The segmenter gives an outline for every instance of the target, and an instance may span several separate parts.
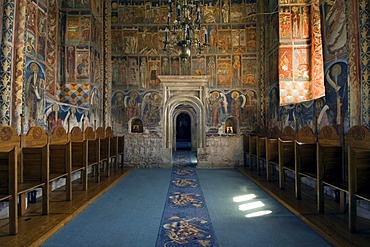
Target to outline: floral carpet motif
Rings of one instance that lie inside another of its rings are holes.
[[[217,246],[213,228],[198,179],[196,172],[196,168],[192,165],[186,165],[189,160],[186,152],[182,152],[175,155],[173,170],[170,182],[168,194],[162,218],[161,226],[159,230],[156,246],[163,246],[167,247],[176,246],[200,246],[204,247]]]

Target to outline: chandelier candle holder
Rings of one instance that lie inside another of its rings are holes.
[[[199,0],[173,0],[168,0],[168,7],[167,24],[165,29],[164,46],[164,51],[172,53],[177,52],[182,60],[187,60],[190,56],[192,50],[200,54],[204,48],[209,45],[209,38],[207,29],[201,27],[201,9]]]

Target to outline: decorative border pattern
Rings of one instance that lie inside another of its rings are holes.
[[[350,116],[350,126],[360,124],[361,120],[361,105],[359,104],[361,97],[361,91],[360,71],[359,50],[358,46],[359,42],[359,24],[357,18],[347,18],[348,22],[348,37],[351,37],[348,41],[348,52],[349,76],[348,80],[350,83],[349,87],[350,91],[349,94]],[[358,16],[358,1],[347,1],[348,17]]]
[[[15,42],[17,50],[15,56],[15,83],[13,83],[13,93],[12,97],[13,101],[12,101],[14,112],[13,110],[12,121],[13,125],[17,130],[19,134],[21,130],[21,119],[20,115],[22,114],[24,108],[24,104],[23,100],[24,96],[24,86],[23,86],[25,79],[25,69],[24,71],[26,61],[25,56],[25,49],[26,37],[25,32],[27,9],[27,0],[19,0],[19,10],[17,18],[17,26],[16,30],[17,33]]]
[[[5,0],[3,8],[3,24],[2,37],[0,37],[2,40],[0,47],[0,69],[2,76],[0,86],[0,107],[1,125],[10,125],[11,93],[11,80],[13,45],[13,34],[14,12],[15,10],[14,5],[14,1],[10,0]]]
[[[360,24],[359,22],[360,29],[359,34],[360,32],[360,50],[361,54],[362,86],[362,91],[361,100],[362,102],[361,107],[362,117],[361,121],[364,126],[370,127],[370,94],[369,96],[370,88],[370,62],[369,64],[370,58],[370,24],[370,2],[365,0],[359,0],[359,16]]]

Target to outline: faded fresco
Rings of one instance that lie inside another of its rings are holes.
[[[21,7],[16,17],[19,22],[14,22],[15,7],[14,1],[0,0],[1,7],[0,14],[0,56],[2,80],[0,87],[0,96],[2,124],[11,124],[20,129],[20,114],[24,114],[25,130],[33,125],[40,125],[49,130],[55,125],[103,125],[103,111],[111,112],[112,120],[122,130],[126,130],[130,119],[140,118],[146,126],[155,128],[161,121],[163,99],[157,75],[208,75],[210,91],[207,97],[207,126],[213,129],[220,128],[226,119],[230,117],[237,119],[242,130],[252,130],[262,117],[256,112],[263,107],[267,126],[292,124],[296,128],[307,124],[318,130],[327,122],[345,130],[360,118],[360,123],[370,127],[369,70],[369,1],[358,0],[358,9],[354,9],[348,1],[340,0],[325,1],[320,5],[322,44],[324,60],[322,76],[326,93],[316,100],[280,107],[281,90],[278,81],[282,78],[292,78],[300,83],[305,82],[312,76],[306,67],[314,62],[306,57],[313,52],[307,46],[293,47],[283,46],[279,49],[279,38],[294,39],[304,39],[315,30],[307,23],[307,13],[312,15],[312,9],[308,9],[299,1],[269,1],[264,4],[266,22],[266,73],[260,71],[259,33],[256,1],[203,1],[201,20],[209,35],[209,46],[199,54],[194,54],[186,64],[180,61],[177,54],[162,52],[167,9],[164,1],[133,1],[132,5],[120,0],[111,0],[111,44],[103,42],[103,3],[98,0],[87,1],[77,0],[56,1],[52,0],[18,1]],[[113,91],[111,95],[107,93],[109,78],[105,76],[103,48],[111,51],[111,60],[105,64],[110,66]],[[278,4],[286,3],[290,14],[288,21],[279,22]],[[112,109],[105,109],[102,104],[107,98]],[[259,89],[261,81],[265,81],[263,90]],[[361,30],[354,30],[357,23]]]
[[[274,72],[277,66],[274,61],[276,50],[272,41],[275,36],[271,31],[269,44],[270,54],[269,66],[270,70],[269,74],[270,84],[268,94],[270,98],[268,105],[268,125],[272,126],[276,125],[282,128],[287,125],[292,125],[295,129],[299,129],[303,125],[308,125],[316,131],[320,131],[321,127],[329,124],[336,127],[339,133],[346,133],[351,125],[351,119],[359,114],[357,111],[351,110],[350,95],[355,95],[359,94],[360,87],[349,84],[350,72],[349,68],[352,63],[353,59],[349,57],[348,46],[354,47],[347,41],[349,29],[353,29],[353,25],[348,26],[347,17],[348,13],[347,2],[342,0],[336,0],[332,1],[327,1],[322,4],[322,17],[323,53],[325,58],[324,65],[324,74],[325,96],[316,100],[296,105],[289,105],[281,108],[273,95],[278,95],[277,88],[278,77]],[[368,22],[369,18],[368,1],[359,0],[360,11],[359,14],[364,17],[358,19],[362,25],[363,29],[361,37],[362,39],[360,48],[362,65],[362,97],[361,102],[362,110],[362,124],[369,126],[369,102],[368,98],[369,86],[368,79],[366,75],[369,70],[366,62],[369,47],[365,44],[369,37]],[[275,18],[270,18],[269,21],[272,27],[275,22]],[[294,64],[288,64],[287,68],[293,68]]]
[[[280,101],[281,106],[307,101],[321,97],[325,94],[323,70],[323,57],[321,31],[321,25],[319,4],[319,0],[302,1],[298,2],[294,0],[280,1],[279,6],[279,70],[279,79]],[[305,5],[309,2],[309,6]]]
[[[164,51],[164,33],[167,17],[167,1],[153,1],[149,2],[139,1],[135,4],[128,4],[113,0],[112,5],[112,78],[114,87],[121,90],[148,90],[158,88],[158,82],[153,78],[157,75],[211,75],[209,86],[215,88],[239,88],[255,86],[256,70],[251,63],[256,62],[257,43],[256,26],[256,19],[253,15],[256,11],[256,1],[202,1],[201,8],[201,16],[202,24],[209,34],[209,46],[204,49],[200,55],[193,51],[190,61],[186,63],[177,60],[177,53],[169,53]],[[204,36],[204,32],[199,35]]]

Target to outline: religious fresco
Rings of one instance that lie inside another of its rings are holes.
[[[216,90],[210,92],[207,98],[207,117],[208,121],[207,124],[210,128],[210,132],[215,132],[227,118],[233,117],[241,128],[247,130],[252,130],[256,127],[257,121],[257,95],[255,91],[251,90],[247,90],[239,91],[241,90],[221,91]]]
[[[325,4],[323,5],[325,20],[325,27],[323,30],[323,41],[325,44],[324,49],[324,53],[326,61],[336,60],[339,57],[347,55],[347,34],[346,7],[346,0],[336,0],[334,1],[325,1]]]
[[[348,87],[347,83],[348,73],[346,69],[347,65],[343,62],[338,62],[330,65],[328,70],[325,73],[325,85],[326,93],[325,97],[312,101],[280,107],[279,108],[277,100],[278,94],[277,86],[270,89],[269,96],[268,109],[269,125],[272,126],[276,125],[282,128],[289,125],[297,130],[306,125],[310,126],[315,131],[319,132],[322,127],[326,125],[333,125],[338,131],[338,133],[348,130],[350,125],[348,117],[349,113],[348,94]]]
[[[308,101],[314,99],[324,96],[325,90],[324,86],[323,63],[323,58],[321,32],[321,27],[319,1],[315,0],[298,2],[288,0],[284,1],[280,1],[279,6],[279,76],[280,105],[284,105]],[[310,3],[310,8],[305,4]]]
[[[148,91],[144,93],[140,93],[139,91],[133,90],[129,92],[115,91],[112,95],[112,121],[114,121],[114,127],[121,131],[127,130],[128,123],[134,119],[141,119],[145,127],[152,128],[156,127],[159,125],[162,115],[162,106],[163,102],[161,93],[154,91]]]
[[[26,74],[25,72],[26,79],[24,91],[25,99],[25,103],[24,112],[25,122],[26,126],[30,127],[39,125],[40,126],[44,126],[45,122],[44,116],[45,102],[45,66],[34,61],[30,60],[26,64]]]
[[[257,9],[255,1],[206,1],[202,9],[202,18],[209,34],[210,46],[199,55],[193,55],[187,64],[182,63],[175,54],[162,53],[166,10],[165,1],[129,1],[113,1],[111,6],[112,42],[107,48],[111,48],[113,95],[108,97],[103,89],[103,52],[102,1],[69,0],[65,1],[48,0],[20,1],[20,14],[17,18],[19,26],[13,27],[14,1],[0,0],[2,8],[0,12],[0,59],[3,78],[0,89],[2,123],[20,126],[18,116],[23,112],[27,112],[27,125],[48,125],[47,118],[43,117],[31,107],[25,107],[27,99],[37,102],[38,96],[26,98],[35,83],[42,82],[41,91],[36,92],[41,95],[45,114],[55,103],[59,105],[59,117],[63,122],[68,108],[71,116],[71,105],[75,106],[79,124],[83,113],[94,103],[95,118],[89,122],[100,122],[101,98],[107,97],[112,104],[119,104],[117,116],[124,115],[123,124],[128,123],[125,100],[133,90],[137,92],[137,102],[140,106],[139,116],[151,126],[155,126],[153,113],[147,113],[150,105],[142,106],[143,99],[148,93],[158,92],[159,88],[155,75],[176,75],[185,74],[210,76],[208,84],[212,90],[225,94],[227,105],[227,114],[221,113],[220,123],[229,116],[240,114],[240,125],[244,128],[251,128],[261,116],[256,116],[257,98],[265,105],[267,123],[292,123],[296,126],[311,124],[310,119],[320,119],[320,126],[325,123],[335,124],[342,123],[346,128],[360,118],[360,123],[370,126],[368,64],[369,10],[369,1],[358,0],[358,9],[353,9],[346,0],[324,1],[321,6],[323,44],[325,60],[323,77],[327,93],[320,99],[302,104],[275,108],[275,95],[282,96],[274,91],[279,88],[278,81],[280,75],[292,78],[301,83],[307,80],[307,64],[312,63],[305,56],[311,52],[304,45],[297,48],[282,47],[280,51],[276,48],[279,36],[289,40],[297,37],[304,39],[314,29],[308,29],[305,23],[307,10],[296,1],[285,1],[291,17],[288,22],[281,23],[281,33],[278,33],[279,14],[268,16],[267,38],[266,42],[268,63],[265,91],[257,91],[262,79],[257,57],[259,33],[256,16]],[[238,105],[231,93],[236,90],[243,109],[231,113],[231,103]],[[277,1],[269,1],[269,12],[275,12]],[[146,102],[162,100],[162,96],[148,96]],[[360,46],[352,37],[354,33],[359,34]],[[358,21],[361,30],[354,30],[354,20]],[[229,12],[221,11],[224,4],[229,4]],[[285,63],[285,55],[296,60]],[[123,92],[123,113],[120,95],[115,92]],[[343,116],[353,122],[339,121]],[[354,14],[359,14],[359,18],[347,18]],[[88,119],[94,115],[90,111],[86,115]],[[342,97],[338,104],[338,94]],[[211,120],[207,119],[210,128]],[[247,111],[250,117],[245,117]],[[295,19],[298,14],[299,22]]]
[[[199,55],[194,51],[188,62],[179,61],[176,53],[169,53],[164,51],[164,33],[167,17],[167,1],[153,1],[149,2],[139,1],[129,2],[113,0],[111,5],[112,25],[112,68],[113,86],[121,90],[140,89],[145,90],[158,88],[158,81],[149,78],[155,75],[212,75],[208,86],[213,87],[231,88],[256,87],[255,81],[257,76],[257,71],[253,69],[242,69],[256,65],[243,65],[244,61],[250,62],[255,60],[246,58],[256,58],[257,47],[256,20],[255,16],[256,10],[256,1],[205,1],[201,4],[202,12],[201,20],[209,35],[209,45]],[[127,60],[127,68],[124,73],[118,71],[121,60]],[[204,29],[198,35],[204,41]],[[233,56],[224,56],[227,54],[236,54]],[[128,75],[122,78],[123,73]],[[249,82],[244,84],[243,80]]]

